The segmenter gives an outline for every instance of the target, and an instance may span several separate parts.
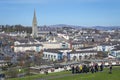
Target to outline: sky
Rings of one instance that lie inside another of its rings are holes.
[[[37,21],[39,26],[43,25],[47,25],[64,24],[72,25],[87,26],[120,26],[120,0],[0,0],[0,25],[4,25],[8,24],[9,25],[13,25],[20,24],[26,26],[32,26],[32,21],[34,12],[34,8],[36,11]]]

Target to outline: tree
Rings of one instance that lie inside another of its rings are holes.
[[[92,57],[92,55],[90,55],[89,58],[90,60]]]
[[[30,56],[28,55],[26,55],[25,66],[26,70],[27,68],[26,72],[27,70],[26,74],[29,75],[30,75],[30,67],[31,63]]]
[[[10,67],[6,73],[6,75],[12,78],[16,78],[18,74],[17,68],[15,67],[11,67],[11,69]]]
[[[42,55],[43,57],[42,52],[42,51],[39,53],[35,53],[37,54],[33,57],[35,57],[34,60],[34,64],[40,66],[42,62],[41,63],[42,59]]]
[[[43,56],[43,50],[42,49],[39,53],[38,51],[38,55],[41,59]]]
[[[7,62],[10,62],[11,60],[12,59],[8,56],[7,56],[3,59]]]
[[[88,57],[89,56],[85,55],[84,58],[87,59]]]
[[[73,61],[75,61],[77,57],[75,55],[73,58]]]
[[[82,58],[82,56],[79,56],[79,60],[83,59]]]
[[[98,55],[95,55],[95,59],[99,58],[98,57]]]
[[[99,51],[96,56],[99,58],[106,58],[108,55],[108,53],[106,52]]]
[[[64,55],[63,57],[63,61],[66,62],[67,62],[67,56]]]

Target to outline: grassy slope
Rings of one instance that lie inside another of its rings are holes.
[[[112,74],[108,74],[109,70],[107,69],[103,71],[105,72],[99,72],[92,74],[93,73],[83,74],[73,76],[65,77],[57,79],[49,79],[52,80],[120,80],[120,76],[119,78],[120,74],[120,67],[115,68],[114,66]]]
[[[102,72],[98,72],[93,74],[91,73],[85,74],[71,75],[71,72],[67,71],[63,72],[53,73],[46,75],[42,74],[44,75],[37,74],[39,75],[28,76],[23,78],[19,78],[7,79],[10,80],[34,80],[38,78],[47,78],[47,80],[116,80],[120,80],[119,75],[120,77],[120,67],[113,67],[113,71],[112,74],[108,74],[109,70],[110,69],[106,69]],[[54,78],[52,79],[52,77],[66,75],[67,74],[70,76],[66,76],[59,78]]]
[[[67,74],[71,74],[71,72],[69,71],[65,71],[61,72],[51,73],[47,75],[43,74],[39,74],[30,76],[28,76],[21,78],[16,78],[6,79],[9,80],[32,80],[41,78],[45,78],[49,77],[62,75]]]

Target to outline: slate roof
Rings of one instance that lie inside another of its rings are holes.
[[[78,49],[84,49],[95,48],[92,46],[88,46],[90,47],[83,47]]]
[[[120,44],[120,42],[116,41],[113,41],[109,42],[103,42],[99,44],[101,45],[116,45]]]
[[[116,51],[120,50],[120,46],[115,46],[113,50],[112,48],[112,51]]]
[[[36,42],[35,39],[31,38],[27,39],[23,38],[25,39],[21,39],[15,40],[21,43],[25,43],[32,42]]]
[[[83,53],[97,53],[97,51],[91,50],[89,51],[71,51],[70,54],[74,54]],[[59,51],[63,49],[48,49],[43,51],[46,52],[58,53],[61,52]],[[68,49],[64,49],[62,50],[66,50]],[[68,50],[70,50],[69,48]]]
[[[72,45],[84,44],[82,42],[71,42]]]
[[[22,44],[20,45],[15,45],[15,47],[25,47],[36,46],[44,46],[41,44]]]
[[[58,49],[45,49],[44,52],[47,52],[58,53],[61,51],[59,50],[71,50],[67,48],[60,48]]]
[[[75,54],[82,53],[97,53],[97,51],[91,50],[89,51],[73,51],[69,53],[73,54],[77,53]]]

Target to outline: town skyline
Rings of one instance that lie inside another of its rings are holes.
[[[1,9],[0,18],[1,18],[0,23],[2,25],[7,25],[5,24],[12,25],[19,24],[29,26],[31,26],[32,21],[34,12],[34,8],[36,11],[36,15],[38,23],[38,25],[47,25],[64,24],[72,25],[87,26],[120,26],[119,18],[120,18],[119,14],[120,12],[120,7],[119,5],[120,1],[118,0],[110,0],[112,1],[105,0],[107,1],[101,0],[74,0],[76,1],[68,0],[63,0],[59,1],[51,0],[24,0],[19,1],[15,0],[7,1],[9,0],[1,0],[0,3],[0,11]]]
[[[32,0],[0,0],[0,80],[20,80],[18,79],[25,80],[62,80],[76,80],[80,79],[84,80],[88,79],[93,80],[119,80],[120,71],[120,19],[119,15],[120,11],[120,4],[119,6],[120,1],[116,0],[73,0]],[[78,75],[72,75],[76,73]]]

